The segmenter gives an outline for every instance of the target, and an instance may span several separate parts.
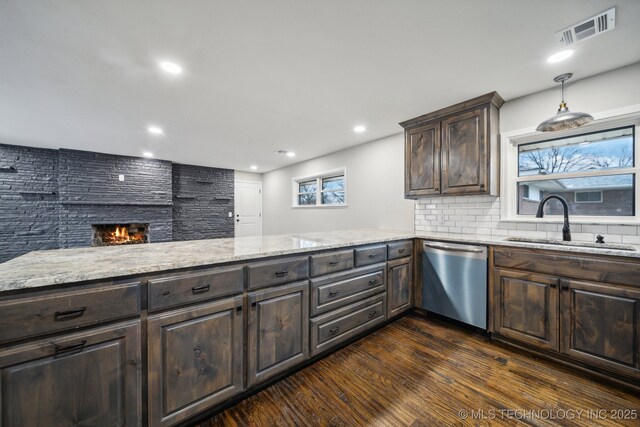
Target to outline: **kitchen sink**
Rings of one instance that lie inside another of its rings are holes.
[[[600,243],[580,242],[566,241],[551,239],[530,238],[510,237],[505,239],[505,241],[522,242],[542,244],[565,246],[580,247],[614,250],[637,251],[633,246],[608,243]]]

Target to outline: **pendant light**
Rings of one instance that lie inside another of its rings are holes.
[[[556,115],[546,120],[539,125],[536,130],[542,132],[548,132],[569,129],[579,127],[592,121],[593,117],[587,113],[575,112],[570,112],[564,100],[564,82],[572,77],[572,73],[565,73],[554,78],[554,82],[560,82],[562,86],[562,100]]]

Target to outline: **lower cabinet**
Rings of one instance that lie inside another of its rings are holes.
[[[595,282],[520,271],[496,268],[493,275],[492,287],[493,297],[493,333],[545,350],[563,354],[576,361],[640,380],[640,288],[600,282]]]
[[[493,308],[494,324],[495,331],[506,337],[513,338],[544,349],[558,350],[558,329],[559,323],[558,314],[558,293],[557,286],[559,279],[555,277],[524,272],[494,269],[494,304]]]
[[[562,325],[560,346],[562,352],[577,360],[600,367],[619,372],[640,379],[640,288],[632,288],[575,280],[563,280],[561,282],[561,325]]]
[[[405,257],[388,262],[388,270],[387,274],[388,288],[388,292],[387,317],[390,318],[400,314],[412,308],[412,291],[413,287],[412,278],[412,272],[413,266],[412,261],[413,257]]]
[[[234,297],[148,317],[148,421],[150,426],[173,425],[238,393],[243,390],[243,299],[241,295]]]
[[[135,426],[141,423],[141,391],[140,321],[136,320],[64,335],[0,350],[0,376],[1,380],[0,407],[0,426],[66,426],[75,425],[98,426]]]
[[[253,291],[248,294],[248,302],[250,306],[248,320],[248,357],[247,376],[248,386],[254,385],[273,377],[302,362],[308,358],[309,354],[308,338],[309,334],[309,284],[306,280],[281,286]]]

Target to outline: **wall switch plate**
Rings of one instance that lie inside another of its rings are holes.
[[[120,174],[118,178],[120,180],[118,181],[124,182],[125,180],[125,176],[124,174]]]
[[[233,213],[231,212],[229,212],[228,215],[229,218],[232,218],[233,217]]]

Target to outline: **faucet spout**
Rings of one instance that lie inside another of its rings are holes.
[[[571,241],[571,236],[569,222],[569,209],[567,201],[562,197],[555,195],[549,195],[542,200],[539,205],[536,214],[536,218],[543,218],[543,208],[547,201],[554,199],[559,200],[563,207],[564,221],[563,230],[562,228],[563,241]]]

